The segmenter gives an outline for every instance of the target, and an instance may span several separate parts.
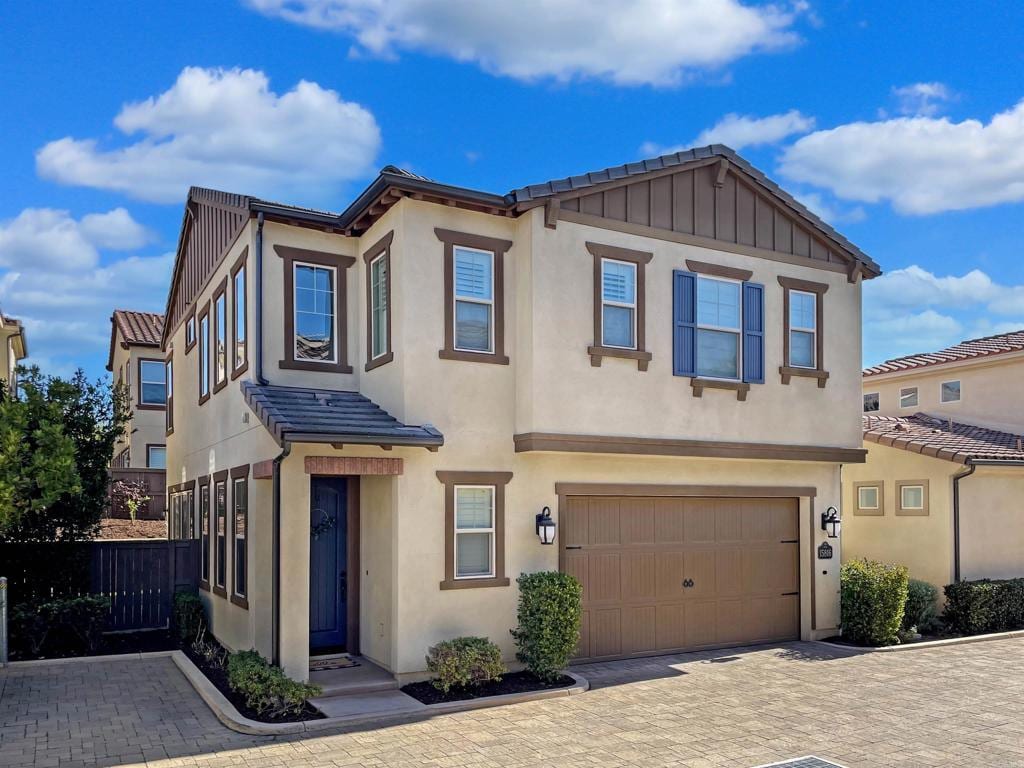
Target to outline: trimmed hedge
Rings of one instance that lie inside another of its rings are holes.
[[[300,714],[304,711],[307,699],[321,694],[319,686],[298,682],[287,677],[280,667],[272,665],[254,650],[233,653],[228,656],[226,671],[229,684],[232,690],[243,696],[247,705],[261,715],[275,717]]]
[[[451,640],[441,642],[431,647],[426,658],[427,668],[433,674],[432,685],[446,694],[453,688],[463,688],[501,679],[507,670],[501,659],[501,652],[497,645],[483,637],[458,637]]]
[[[963,581],[945,586],[946,604],[944,618],[950,629],[958,633],[968,635],[1013,630],[1024,628],[1024,579]]]
[[[935,606],[938,592],[935,586],[927,582],[915,579],[909,579],[908,586],[908,594],[905,606],[902,628],[906,633],[915,630],[920,633],[931,627],[935,621]]]
[[[841,584],[841,624],[843,637],[857,644],[871,646],[891,645],[898,641],[908,595],[908,570],[902,566],[887,565],[865,559],[852,561],[842,565],[840,574]]]
[[[518,649],[516,658],[541,680],[550,681],[556,680],[576,649],[580,637],[582,587],[578,580],[566,573],[547,571],[521,575],[517,580],[519,588],[518,628],[511,631]]]
[[[24,604],[14,606],[10,613],[10,639],[12,651],[21,658],[48,657],[60,657],[96,653],[102,641],[102,634],[109,624],[110,600],[104,596],[87,595],[54,600],[34,605]]]
[[[178,591],[174,597],[174,627],[180,645],[184,647],[203,639],[207,626],[205,610],[202,602],[198,595],[193,592],[185,591]]]

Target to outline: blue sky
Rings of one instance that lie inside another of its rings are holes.
[[[397,164],[440,180],[495,192],[715,139],[729,144],[821,214],[880,263],[888,274],[865,286],[864,363],[939,347],[964,338],[1024,327],[1024,3],[863,2],[766,4],[733,0],[557,0],[522,0],[516,4],[455,0],[225,0],[150,4],[95,3],[9,4],[0,33],[3,171],[0,175],[0,306],[26,321],[33,361],[58,374],[82,365],[93,376],[103,373],[113,306],[162,311],[186,187],[194,183],[340,211],[385,163]]]

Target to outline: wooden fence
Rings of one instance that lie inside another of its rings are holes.
[[[109,470],[111,487],[118,481],[141,483],[145,488],[150,500],[142,505],[137,514],[137,519],[152,520],[164,520],[166,516],[166,479],[165,470],[159,469],[135,468],[113,468]],[[123,503],[111,495],[109,516],[118,519],[127,519],[131,516]]]
[[[198,582],[199,541],[130,540],[124,541],[61,542],[28,544],[10,543],[0,544],[0,576],[7,576],[9,599],[12,605],[45,602],[49,600],[91,594],[107,596],[111,602],[109,632],[169,628],[175,592],[184,589],[194,589]]]

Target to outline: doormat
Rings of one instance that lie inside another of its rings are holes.
[[[759,766],[756,768],[844,768],[840,764],[827,761],[812,755],[774,763]]]
[[[351,658],[348,654],[335,655],[311,658],[309,664],[309,670],[312,672],[346,668],[359,666],[359,663]]]

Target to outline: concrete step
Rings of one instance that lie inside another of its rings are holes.
[[[329,670],[315,671],[310,673],[310,682],[320,686],[323,691],[319,699],[324,699],[345,696],[360,695],[397,690],[400,686],[393,676],[385,670],[361,657],[354,657],[359,666]]]

